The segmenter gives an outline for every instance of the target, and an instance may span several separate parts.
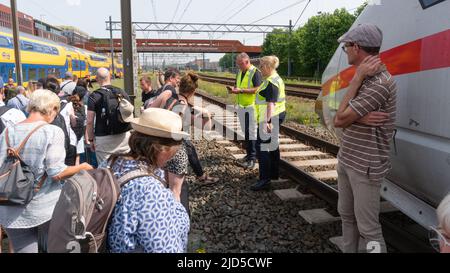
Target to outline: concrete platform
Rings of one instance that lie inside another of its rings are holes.
[[[297,151],[295,152],[281,152],[281,157],[284,158],[292,158],[301,157],[320,156],[325,156],[326,154],[322,152],[318,151]]]
[[[330,214],[324,209],[315,209],[311,210],[304,210],[299,212],[299,215],[306,221],[310,224],[312,225],[317,224],[322,224],[340,221],[340,217],[335,217]]]
[[[338,160],[336,159],[321,159],[319,160],[308,160],[292,162],[293,165],[299,167],[306,167],[323,166],[336,165],[338,164]]]
[[[303,194],[300,192],[295,188],[291,189],[289,189],[275,190],[274,193],[283,201],[290,201],[303,200],[311,197],[311,195],[307,195]]]
[[[317,179],[321,180],[325,180],[336,179],[338,178],[338,174],[336,170],[331,171],[315,172],[311,173],[312,177],[313,176]]]

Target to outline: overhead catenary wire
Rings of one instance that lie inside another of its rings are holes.
[[[228,22],[233,18],[237,16],[239,14],[245,10],[246,10],[247,7],[252,4],[255,0],[249,0],[245,5],[231,16],[224,22],[224,24]]]
[[[193,0],[190,0],[185,8],[182,13],[178,20],[178,22],[182,22],[181,21],[183,18],[186,12],[189,8]]]
[[[213,23],[217,20],[221,18],[219,17],[222,17],[222,15],[227,13],[228,9],[238,0],[234,0],[230,2],[228,6],[227,6],[218,13],[212,21]]]
[[[174,21],[176,16],[181,3],[181,0],[178,0],[178,2],[173,16],[171,22],[172,24]]]
[[[293,28],[295,28],[301,18],[309,5],[311,1],[312,0],[309,0],[308,3],[307,3],[299,16],[293,26]]]
[[[257,20],[250,23],[250,24],[254,24],[264,20],[272,16],[282,12],[288,9],[298,5],[306,1],[307,0],[300,0],[288,6],[278,10],[272,13]]]

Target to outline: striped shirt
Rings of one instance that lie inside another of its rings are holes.
[[[379,127],[372,127],[355,122],[344,130],[341,142],[341,148],[338,157],[340,163],[362,174],[368,175],[369,180],[378,180],[383,179],[391,168],[390,157],[390,142],[392,138],[395,127],[396,111],[396,98],[397,86],[391,74],[384,68],[381,72],[374,76],[364,80],[356,98],[350,101],[349,105],[361,118],[372,112],[384,112],[390,114],[390,119],[383,125]]]

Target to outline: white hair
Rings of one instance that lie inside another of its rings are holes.
[[[60,108],[60,99],[55,93],[48,90],[41,89],[37,90],[31,94],[29,103],[27,108],[27,112],[31,113],[36,112],[40,113],[45,116],[50,115],[54,111],[59,112]]]
[[[448,237],[450,237],[450,194],[446,196],[437,209],[437,215],[439,223],[439,227],[443,230]]]

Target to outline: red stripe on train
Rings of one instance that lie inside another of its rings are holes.
[[[381,59],[386,65],[389,72],[394,76],[430,70],[450,67],[450,29],[394,48],[381,53]],[[327,96],[330,92],[332,85],[335,85],[336,92],[349,86],[349,84],[354,75],[355,71],[355,67],[350,67],[330,79],[322,86],[323,92],[322,91],[323,96]]]

